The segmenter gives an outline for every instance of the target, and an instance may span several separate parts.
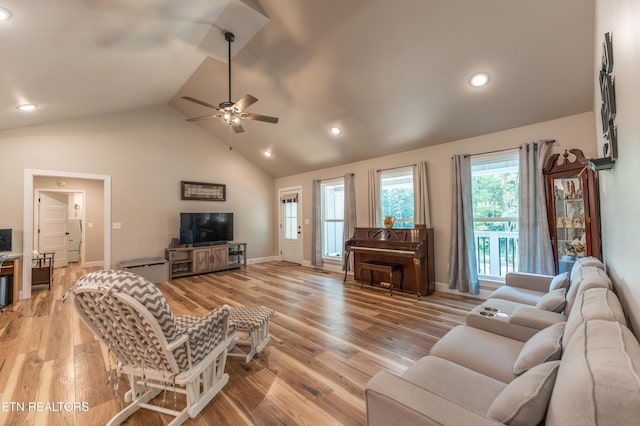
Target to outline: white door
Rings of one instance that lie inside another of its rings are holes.
[[[65,267],[68,263],[68,256],[67,247],[68,239],[66,233],[68,210],[68,195],[65,193],[47,192],[40,192],[38,202],[39,207],[38,222],[38,251],[44,253],[55,253],[54,262],[54,267]]]
[[[279,235],[279,248],[281,260],[299,263],[302,263],[302,216],[301,187],[291,189],[283,189],[279,190],[279,226],[280,230]]]

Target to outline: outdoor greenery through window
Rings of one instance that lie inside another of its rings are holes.
[[[507,272],[518,271],[518,252],[519,248],[518,233],[519,198],[519,159],[517,151],[510,151],[497,154],[486,155],[472,158],[471,164],[472,176],[472,192],[474,227],[478,272],[479,276],[502,278]]]
[[[386,216],[391,216],[395,218],[394,228],[414,228],[414,197],[413,174],[413,167],[383,171],[380,174],[380,185],[381,221]]]
[[[323,257],[336,258],[341,258],[343,254],[344,240],[344,178],[321,182],[322,206],[322,231]]]

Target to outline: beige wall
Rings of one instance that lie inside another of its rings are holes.
[[[628,313],[636,335],[640,332],[640,277],[638,248],[640,243],[640,200],[638,186],[640,179],[640,119],[640,97],[640,25],[640,3],[636,0],[596,0],[596,39],[594,43],[596,70],[599,70],[604,32],[611,32],[613,37],[614,68],[617,115],[615,121],[618,133],[618,160],[612,170],[599,173],[602,217],[602,231],[604,259],[621,299]],[[599,93],[598,79],[594,77],[594,110],[599,111],[601,99]],[[599,115],[594,126],[598,135],[598,152],[601,152],[603,141]]]
[[[0,223],[15,230],[14,252],[22,249],[23,193],[24,170],[29,169],[107,175],[112,177],[112,221],[122,223],[121,230],[112,230],[112,266],[125,259],[152,256],[163,256],[171,238],[178,236],[178,218],[180,212],[234,212],[235,240],[247,242],[249,258],[272,257],[276,251],[275,191],[273,178],[225,145],[199,126],[184,121],[184,116],[169,106],[157,107],[0,132],[0,150],[4,165],[0,170],[0,180],[4,183],[0,188]],[[180,180],[189,180],[227,184],[227,202],[180,201]]]
[[[84,208],[85,212],[85,220],[83,223],[83,228],[85,232],[85,239],[83,242],[85,249],[85,258],[82,259],[82,263],[88,263],[93,264],[104,261],[104,186],[102,180],[78,179],[64,178],[65,185],[61,187],[57,183],[60,179],[54,177],[36,176],[34,179],[34,190],[50,189],[58,191],[67,191],[72,192],[81,191],[85,192]],[[92,227],[87,226],[91,223]]]
[[[594,118],[592,113],[585,113],[560,119],[439,145],[332,168],[276,179],[276,187],[280,188],[301,185],[303,189],[303,215],[305,219],[311,219],[312,211],[312,180],[317,179],[324,179],[341,176],[348,172],[355,172],[356,182],[357,226],[368,226],[368,200],[367,177],[368,170],[407,165],[423,160],[428,161],[428,170],[432,226],[435,227],[436,282],[447,283],[451,205],[450,184],[450,159],[452,155],[464,153],[471,154],[516,147],[525,142],[543,139],[555,139],[554,152],[561,152],[565,149],[576,148],[582,149],[586,157],[595,156],[596,146],[594,134]],[[304,225],[303,233],[304,243],[304,259],[308,261],[311,257],[311,225]]]

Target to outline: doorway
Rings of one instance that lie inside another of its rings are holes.
[[[303,237],[302,232],[302,190],[300,186],[296,187],[279,189],[278,194],[279,216],[279,251],[281,260],[298,263],[302,262]]]
[[[102,229],[103,239],[103,257],[102,266],[106,269],[111,268],[111,176],[103,175],[70,172],[48,171],[25,169],[24,175],[23,236],[23,246],[22,283],[21,290],[19,294],[19,299],[26,299],[31,298],[31,274],[32,252],[34,245],[34,231],[33,233],[35,214],[34,191],[34,179],[37,177],[55,177],[65,179],[81,179],[97,181],[101,181],[103,189],[103,225]]]

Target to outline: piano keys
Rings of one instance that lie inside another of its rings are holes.
[[[354,237],[345,242],[345,258],[348,263],[349,257],[353,253],[354,267],[354,280],[363,281],[362,272],[360,266],[362,262],[379,261],[399,264],[402,268],[402,291],[415,293],[419,296],[432,294],[435,290],[435,276],[433,228],[416,228],[412,229],[394,228],[355,228]],[[367,271],[365,283],[369,281],[369,273],[374,274],[370,277],[375,284],[386,279],[381,273]],[[345,271],[345,282],[347,276]]]

